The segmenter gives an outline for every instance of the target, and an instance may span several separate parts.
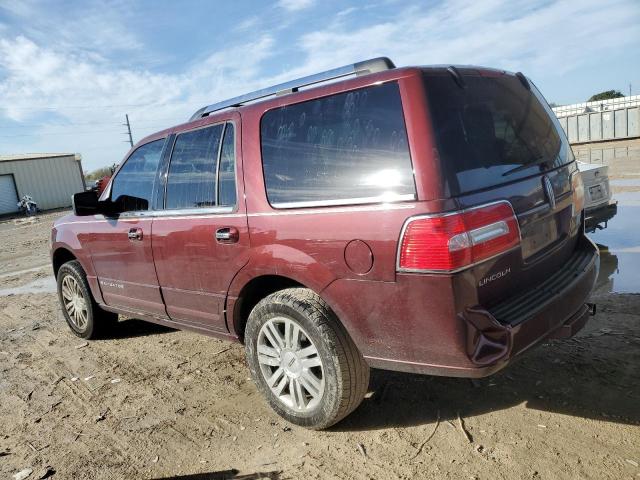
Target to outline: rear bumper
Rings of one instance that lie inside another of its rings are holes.
[[[556,272],[541,284],[518,296],[510,299],[494,307],[490,311],[479,307],[469,309],[461,315],[467,326],[467,352],[471,361],[477,367],[469,371],[469,376],[480,377],[493,373],[507,365],[513,358],[545,340],[552,338],[569,338],[583,328],[592,312],[586,301],[596,282],[599,269],[599,257],[598,248],[586,237],[582,237],[574,254],[562,270]]]
[[[585,229],[588,233],[593,232],[597,229],[606,228],[607,222],[617,214],[617,202],[612,200],[604,204],[585,210]]]
[[[397,282],[335,281],[322,294],[336,312],[370,366],[384,369],[434,375],[475,378],[487,376],[505,367],[517,356],[548,338],[559,338],[573,335],[586,324],[589,312],[586,302],[597,278],[599,267],[599,256],[597,248],[587,237],[582,236],[572,257],[562,269],[534,288],[489,310],[479,306],[456,309],[456,298],[468,289],[456,291],[451,279],[436,275],[398,275]],[[462,300],[472,306],[472,298]]]

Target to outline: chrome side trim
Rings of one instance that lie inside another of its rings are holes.
[[[369,197],[352,198],[332,200],[307,201],[289,202],[282,202],[270,204],[275,208],[281,209],[300,208],[327,207],[333,206],[354,205],[372,203],[389,203],[405,201],[412,201],[416,200],[416,194],[399,194],[397,195],[384,195]]]
[[[124,220],[138,218],[157,218],[159,219],[167,217],[182,217],[203,216],[219,214],[225,214],[234,213],[235,207],[233,206],[227,206],[223,207],[214,207],[192,208],[161,210],[134,212],[126,212],[120,215],[119,220]]]
[[[249,217],[262,217],[273,216],[296,215],[334,214],[341,213],[394,210],[407,209],[415,209],[415,203],[379,203],[377,204],[369,204],[346,206],[342,208],[336,207],[317,208],[307,209],[302,208],[298,209],[280,210],[267,212],[253,213],[246,214]]]
[[[406,220],[401,230],[399,240],[397,245],[396,262],[396,273],[410,273],[439,274],[444,275],[457,273],[491,260],[506,253],[520,248],[522,241],[520,226],[519,222],[512,205],[508,200],[499,200],[472,207],[466,209],[434,214],[427,214],[410,217]],[[433,270],[411,269],[404,269],[400,267],[400,256],[403,238],[408,225],[413,221],[425,218],[439,218],[463,213],[498,204],[507,204],[511,209],[515,220],[518,226],[518,232],[519,244],[509,249],[487,258],[453,270]]]
[[[194,208],[169,210],[159,210],[153,212],[153,217],[156,218],[168,217],[187,216],[198,216],[216,214],[232,213],[236,207],[230,206],[228,207]]]

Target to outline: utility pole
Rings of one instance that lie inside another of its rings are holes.
[[[129,142],[131,147],[133,147],[133,143],[131,130],[130,123],[129,119],[128,114],[125,114],[126,122],[127,123],[121,125],[128,127],[127,128],[127,132],[124,134],[128,134],[129,139],[128,142]]]

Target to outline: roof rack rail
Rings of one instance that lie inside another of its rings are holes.
[[[191,116],[190,121],[192,121],[206,116],[213,112],[231,107],[237,107],[248,102],[264,98],[269,96],[296,92],[299,88],[335,79],[351,75],[359,76],[391,69],[395,68],[394,64],[388,57],[378,57],[312,75],[286,82],[239,96],[206,106],[198,110]]]

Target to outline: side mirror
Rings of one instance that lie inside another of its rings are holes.
[[[103,214],[106,216],[116,216],[123,212],[132,211],[148,210],[149,202],[145,199],[132,196],[124,195],[119,196],[115,201],[108,200],[104,201],[99,201],[99,195],[97,191],[93,190],[74,194],[72,197],[73,209],[76,216],[89,216],[99,214]]]
[[[86,191],[84,192],[77,193],[72,196],[72,202],[74,214],[77,216],[91,216],[99,213],[98,202],[98,196],[96,191]]]

